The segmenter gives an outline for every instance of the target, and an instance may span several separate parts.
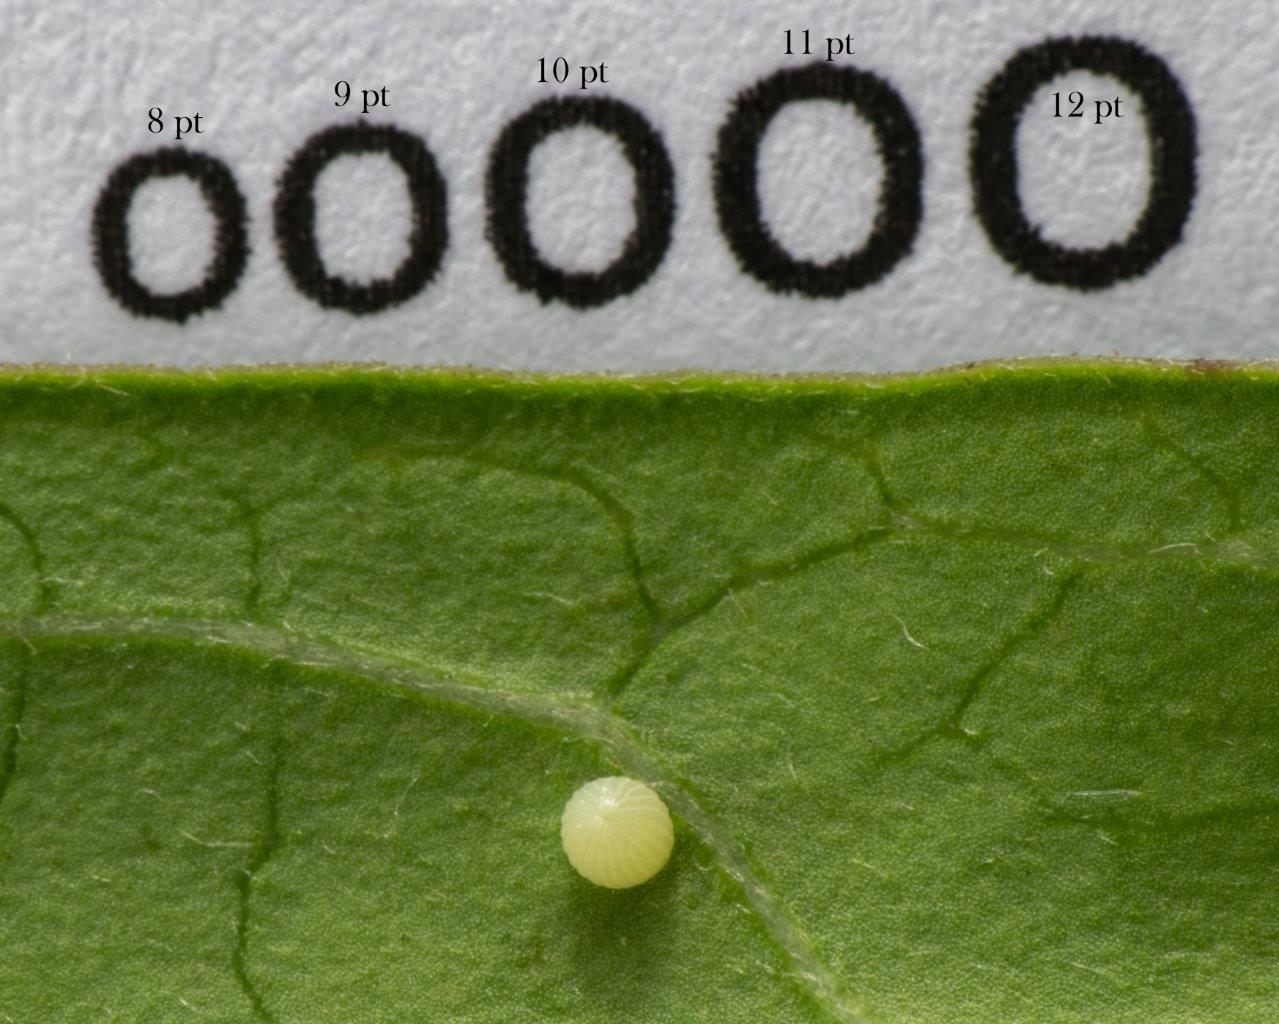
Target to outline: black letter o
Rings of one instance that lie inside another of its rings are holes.
[[[504,127],[491,151],[487,174],[488,238],[509,280],[520,288],[534,293],[545,303],[556,299],[578,309],[603,305],[640,287],[655,271],[669,246],[674,216],[674,171],[660,135],[634,107],[615,99],[554,97],[537,103]],[[555,267],[544,261],[533,243],[527,219],[528,164],[533,149],[554,132],[578,126],[594,127],[617,138],[635,176],[634,210],[636,223],[620,254],[609,266],[598,272],[568,272]]]
[[[817,63],[802,68],[779,71],[741,92],[720,132],[713,167],[714,198],[720,227],[741,268],[775,292],[834,298],[877,282],[911,250],[921,222],[923,161],[919,133],[904,101],[888,83],[869,72]],[[771,120],[785,106],[795,101],[821,99],[851,104],[871,126],[883,166],[883,182],[870,236],[860,249],[824,264],[792,257],[774,238],[763,219],[758,187],[758,149]]]
[[[439,269],[448,241],[446,185],[430,152],[420,138],[396,127],[361,124],[332,126],[311,136],[288,162],[281,178],[274,206],[274,229],[284,264],[298,289],[324,307],[342,309],[355,314],[374,313],[410,299],[427,285]],[[391,277],[360,285],[327,273],[318,249],[314,189],[318,177],[333,159],[345,154],[385,154],[402,170],[413,209],[408,255]]]
[[[127,310],[136,315],[182,322],[191,316],[218,307],[235,288],[248,259],[246,203],[229,168],[215,157],[178,147],[168,147],[137,155],[125,161],[110,175],[97,200],[91,222],[95,265],[108,292]],[[172,294],[158,294],[145,287],[134,275],[129,243],[128,213],[136,190],[152,178],[185,176],[196,183],[215,220],[212,260],[202,281],[194,287]]]
[[[977,216],[996,251],[1019,272],[1026,272],[1041,282],[1086,290],[1100,289],[1145,273],[1179,241],[1192,206],[1196,185],[1196,125],[1189,101],[1170,69],[1160,58],[1134,43],[1112,37],[1057,38],[1019,51],[982,90],[972,123],[970,170]],[[1130,235],[1121,242],[1090,249],[1067,248],[1044,238],[1038,226],[1030,224],[1020,202],[1015,136],[1018,123],[1034,93],[1053,78],[1077,69],[1117,78],[1142,97],[1151,157],[1149,200]]]

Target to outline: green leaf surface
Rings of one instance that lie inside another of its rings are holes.
[[[1040,1024],[1259,1024],[1279,1018],[1279,376],[1265,369],[1052,362],[893,379],[581,379],[348,369],[203,373],[10,371],[0,380],[0,1023],[60,1022],[416,1022]],[[651,883],[622,893],[595,888],[572,872],[558,845],[558,813],[578,784],[619,771],[654,784],[676,817],[676,856]]]

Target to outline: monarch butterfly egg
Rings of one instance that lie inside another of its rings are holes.
[[[665,866],[673,849],[674,835],[670,814],[658,794],[648,786],[634,779],[613,776],[596,779],[580,787],[567,802],[561,818],[561,839],[567,859],[581,875],[593,883],[612,889],[628,888],[646,882]]]

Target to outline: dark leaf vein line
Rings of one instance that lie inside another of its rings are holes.
[[[1082,579],[1082,572],[1074,571],[1059,578],[1049,601],[1004,638],[989,656],[969,674],[960,687],[960,695],[945,717],[898,746],[878,751],[873,762],[878,769],[905,760],[934,740],[947,736],[977,743],[977,738],[964,730],[963,719],[979,696],[984,685],[1021,649],[1041,634],[1061,613],[1068,597]]]
[[[584,471],[576,467],[551,466],[511,461],[469,449],[461,449],[440,445],[412,445],[397,448],[396,452],[407,457],[458,461],[479,467],[547,480],[577,489],[593,500],[613,523],[622,547],[623,559],[635,589],[637,598],[650,622],[658,620],[663,613],[649,586],[639,553],[634,514],[624,503]]]
[[[849,537],[825,543],[793,557],[748,566],[738,571],[709,594],[681,610],[664,613],[655,620],[646,641],[624,665],[605,682],[603,691],[607,698],[616,699],[644,667],[667,638],[706,617],[733,594],[770,582],[778,582],[837,557],[861,552],[878,543],[892,539],[895,531],[891,528],[873,527]]]
[[[56,598],[56,591],[52,580],[47,576],[45,556],[35,532],[10,506],[0,503],[0,519],[9,523],[20,536],[27,550],[35,582],[35,591],[33,597],[33,610],[35,615],[42,615],[53,606]]]
[[[2,688],[9,692],[9,721],[0,740],[0,806],[4,801],[18,768],[18,750],[22,735],[22,726],[27,706],[30,669],[30,650],[21,646],[17,653],[19,661],[10,686]],[[45,557],[35,531],[7,504],[0,503],[0,519],[8,523],[20,537],[27,552],[34,581],[31,608],[35,616],[44,615],[54,604],[56,593],[53,582],[48,578]]]
[[[245,616],[251,618],[255,616],[259,607],[263,586],[261,572],[263,545],[259,511],[241,494],[231,491],[223,491],[221,495],[235,507],[238,523],[244,529],[248,545],[243,609]]]
[[[1228,530],[1232,535],[1242,530],[1241,492],[1219,472],[1200,457],[1195,455],[1176,441],[1154,418],[1146,414],[1139,418],[1140,427],[1152,445],[1172,455],[1200,476],[1218,495],[1226,511]]]
[[[1171,558],[1232,565],[1269,570],[1279,569],[1279,556],[1254,551],[1238,534],[1242,531],[1241,495],[1238,489],[1202,459],[1180,446],[1150,419],[1141,420],[1149,441],[1181,460],[1217,491],[1226,510],[1231,539],[1201,538],[1172,543],[1158,540],[1128,542],[1090,539],[934,517],[912,510],[893,492],[875,446],[876,437],[844,442],[812,432],[807,435],[815,444],[859,462],[870,477],[876,494],[899,530],[947,538],[956,541],[994,542],[1046,551],[1089,562],[1113,562]]]
[[[266,1005],[248,971],[248,941],[252,899],[258,875],[278,849],[281,839],[279,823],[279,779],[282,755],[280,741],[277,735],[271,743],[266,766],[264,821],[262,829],[251,849],[247,862],[236,874],[237,910],[235,943],[232,954],[232,970],[256,1017],[267,1024],[276,1024],[277,1018]]]
[[[974,739],[974,748],[1000,774],[1026,791],[1040,810],[1044,824],[1105,828],[1117,833],[1148,833],[1170,838],[1216,825],[1234,827],[1258,818],[1279,818],[1279,791],[1250,800],[1228,800],[1180,814],[1169,814],[1139,809],[1142,793],[1134,790],[1116,790],[1108,794],[1118,799],[1100,802],[1090,809],[1078,797],[1102,794],[1088,794],[1052,792],[1044,786],[1042,780],[1024,767],[994,754],[984,742]]]
[[[213,494],[232,505],[234,512],[232,525],[243,528],[247,540],[245,590],[242,600],[242,608],[246,617],[253,618],[257,613],[263,587],[261,575],[263,544],[260,519],[263,510],[255,506],[245,494],[233,488],[220,485],[207,470],[199,471],[184,451],[160,439],[154,431],[143,428],[138,431],[139,439],[151,449],[151,456],[135,468],[138,473],[154,472],[173,462],[191,473]]]
[[[912,533],[946,539],[956,542],[993,543],[1059,555],[1082,562],[1109,563],[1152,561],[1186,561],[1270,571],[1279,570],[1279,555],[1255,551],[1241,539],[1184,541],[1172,543],[1096,541],[1008,528],[958,522],[902,512],[897,514],[897,529],[903,534]]]
[[[3,742],[0,746],[0,806],[2,806],[17,769],[18,759],[18,749],[21,737],[22,723],[27,705],[31,656],[30,650],[22,645],[16,645],[19,662],[11,683],[7,688],[9,695],[9,723],[4,732]]]

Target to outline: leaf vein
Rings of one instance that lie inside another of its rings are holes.
[[[9,723],[4,733],[3,743],[0,747],[0,806],[2,806],[18,767],[18,749],[21,738],[22,723],[26,709],[28,694],[31,653],[26,647],[18,646],[20,663],[12,684],[9,688],[10,696]]]
[[[621,544],[624,563],[631,578],[640,604],[651,623],[662,616],[662,609],[649,587],[638,548],[634,514],[621,500],[582,469],[575,467],[520,463],[484,453],[438,445],[400,446],[397,451],[409,457],[459,461],[484,468],[500,470],[518,475],[547,480],[577,489],[595,501],[613,523]]]
[[[1242,497],[1239,489],[1203,459],[1195,455],[1179,443],[1151,416],[1143,413],[1138,420],[1144,434],[1155,447],[1168,453],[1191,469],[1218,494],[1226,513],[1228,529],[1231,535],[1242,531]]]
[[[824,543],[796,556],[770,562],[760,562],[739,570],[712,592],[682,610],[664,614],[657,619],[644,645],[605,683],[604,692],[608,699],[615,701],[668,637],[706,617],[725,600],[739,592],[769,582],[778,582],[834,558],[863,551],[877,543],[892,539],[894,532],[891,528],[873,527],[846,538]]]
[[[20,536],[27,550],[35,582],[35,591],[33,597],[33,614],[42,615],[53,606],[56,598],[56,590],[54,582],[48,575],[46,569],[46,560],[36,532],[11,506],[0,502],[0,519],[9,523]]]
[[[267,1024],[276,1024],[277,1017],[266,1005],[248,970],[248,940],[252,898],[258,874],[279,848],[281,840],[279,821],[279,779],[282,757],[280,739],[277,734],[272,740],[266,770],[263,829],[253,845],[246,863],[236,874],[237,911],[235,941],[232,954],[232,970],[256,1017]]]
[[[1222,475],[1167,437],[1165,448],[1191,467],[1216,489],[1225,505],[1231,533],[1229,541],[1208,537],[1169,544],[1163,539],[1127,542],[1098,540],[952,520],[916,512],[894,495],[871,438],[856,442],[842,442],[810,432],[810,439],[837,454],[848,456],[859,462],[870,476],[879,499],[891,515],[897,529],[947,538],[956,541],[996,542],[1050,552],[1083,561],[1098,562],[1138,561],[1147,559],[1176,558],[1270,570],[1279,569],[1279,554],[1258,553],[1238,534],[1241,529],[1241,494]]]
[[[979,696],[985,683],[1021,649],[1041,634],[1061,613],[1069,595],[1080,582],[1083,573],[1075,571],[1060,578],[1048,602],[1031,614],[999,643],[988,657],[968,674],[961,686],[959,697],[943,718],[898,746],[878,750],[873,759],[874,767],[879,770],[908,759],[925,746],[944,736],[982,745],[981,739],[963,728],[963,719]]]

